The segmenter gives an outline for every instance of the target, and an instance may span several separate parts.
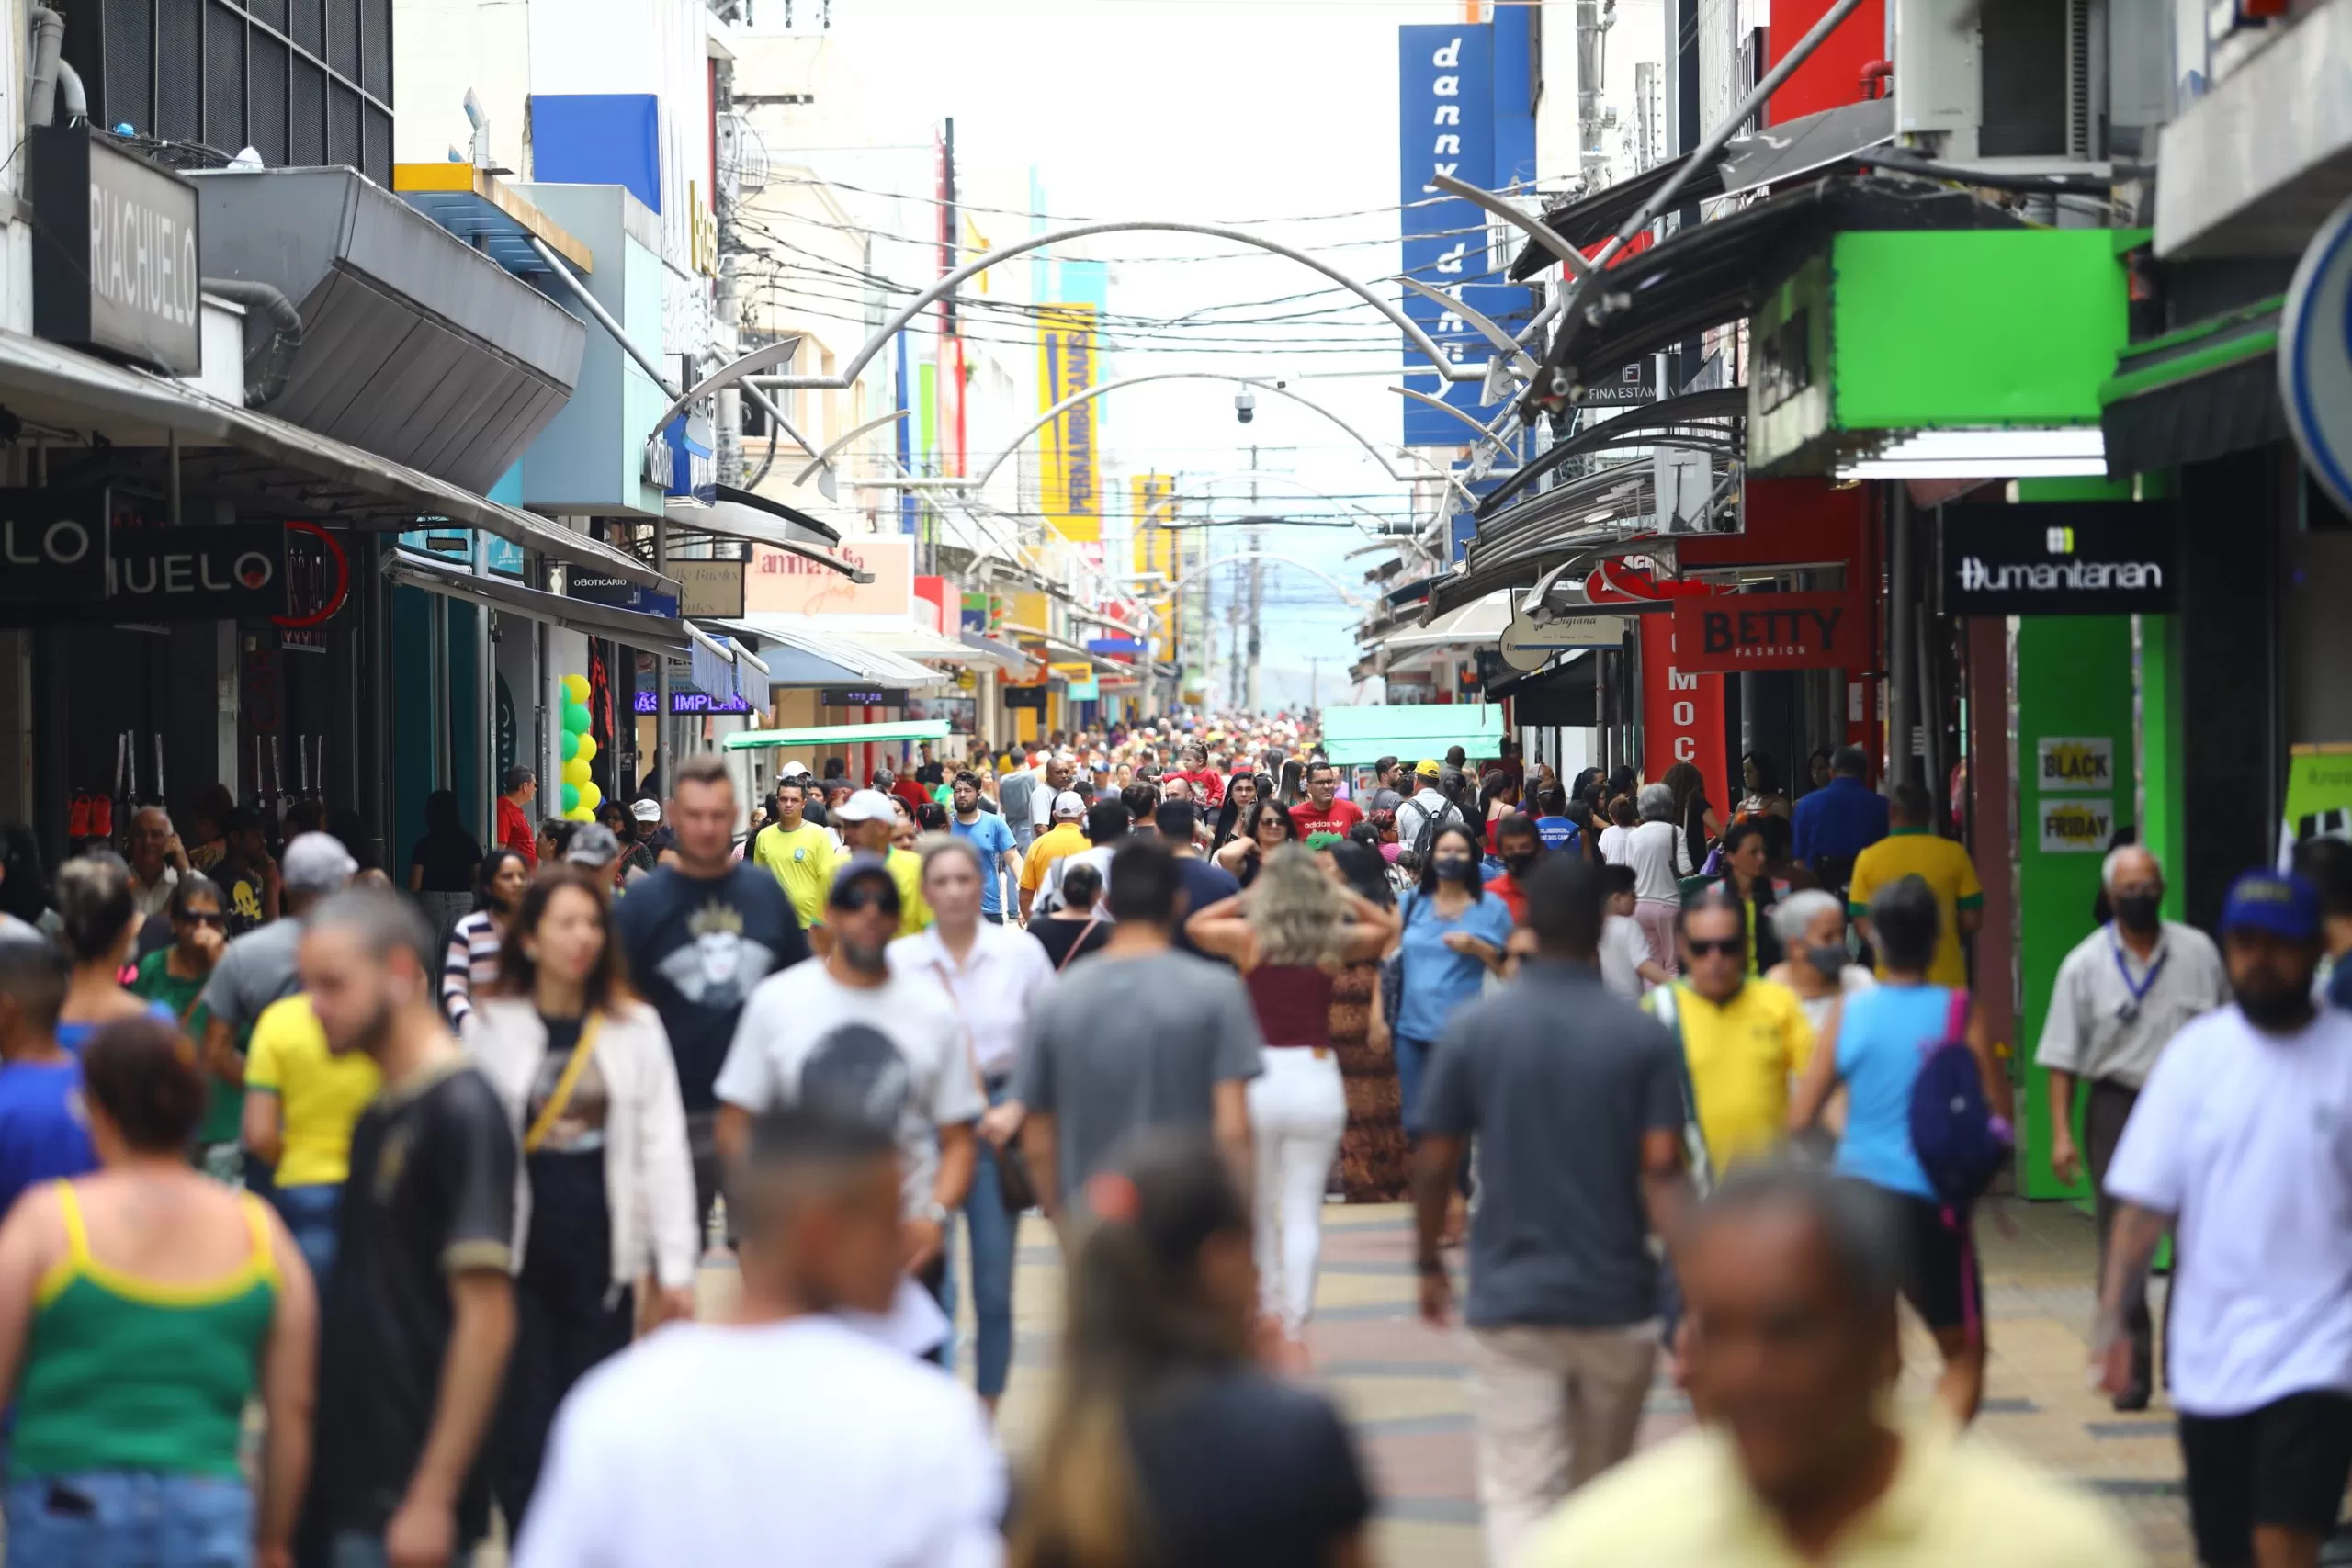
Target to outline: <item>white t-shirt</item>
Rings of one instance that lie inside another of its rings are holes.
[[[1598,848],[1604,863],[1622,865],[1631,863],[1627,857],[1627,842],[1633,832],[1630,829],[1613,823],[1602,829],[1598,839]]]
[[[825,1316],[757,1325],[671,1324],[588,1373],[563,1404],[550,1437],[546,1466],[514,1556],[516,1568],[634,1568],[666,1563],[729,1568],[994,1568],[1001,1562],[1005,1472],[976,1397],[948,1375]]]
[[[1681,833],[1671,822],[1646,822],[1629,831],[1623,846],[1623,863],[1636,872],[1636,897],[1645,900],[1679,902],[1679,880],[1676,865],[1676,848]]]
[[[1849,964],[1840,972],[1840,991],[1810,998],[1801,996],[1797,998],[1818,1042],[1829,1026],[1833,1012],[1843,999],[1858,992],[1874,987],[1877,982],[1873,972],[1865,966]]]
[[[2275,1037],[2253,1029],[2232,1005],[2196,1018],[2173,1037],[2142,1090],[2107,1178],[2110,1196],[2176,1216],[2179,1243],[2169,1340],[2171,1401],[2181,1410],[2201,1416],[2240,1416],[2301,1391],[2352,1392],[2352,1016],[2325,1009],[2297,1036]]]
[[[820,1097],[894,1129],[903,1159],[905,1209],[911,1215],[930,1201],[939,1164],[937,1128],[976,1121],[985,1109],[964,1043],[962,1029],[936,979],[895,973],[881,986],[865,989],[842,985],[827,973],[824,959],[811,958],[764,978],[747,999],[715,1087],[718,1099],[755,1113]]]
[[[1638,972],[1639,965],[1651,957],[1649,943],[1639,923],[1631,917],[1611,914],[1606,918],[1600,943],[1600,964],[1604,986],[1614,994],[1637,1001],[1647,987]]]

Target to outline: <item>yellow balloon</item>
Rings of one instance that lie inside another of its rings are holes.
[[[592,782],[578,784],[578,792],[581,807],[593,814],[603,798],[600,788]]]
[[[580,786],[588,784],[593,775],[587,759],[576,757],[563,765],[561,776],[565,782]]]
[[[582,733],[579,738],[574,756],[576,760],[583,763],[592,761],[598,753],[598,747],[592,736]]]
[[[564,814],[568,819],[577,822],[593,821],[594,818],[593,808],[583,806],[575,807],[571,812]]]
[[[562,687],[569,700],[575,703],[586,703],[590,693],[590,685],[585,676],[579,674],[571,674],[563,677]]]

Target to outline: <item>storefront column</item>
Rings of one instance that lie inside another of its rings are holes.
[[[2186,919],[2187,823],[2182,795],[2184,784],[2180,690],[2179,616],[2146,615],[2135,617],[2134,649],[2137,676],[2136,811],[2142,840],[2166,871],[2164,918],[2177,920]]]

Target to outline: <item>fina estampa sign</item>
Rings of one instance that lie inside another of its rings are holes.
[[[2160,614],[2177,605],[2179,515],[2171,504],[2119,502],[1962,505],[1944,508],[1940,534],[1941,609],[1953,615]]]

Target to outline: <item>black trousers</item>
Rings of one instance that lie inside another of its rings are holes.
[[[573,1257],[548,1257],[555,1248],[533,1248],[515,1284],[516,1324],[496,1424],[492,1472],[492,1493],[507,1522],[510,1541],[518,1535],[538,1480],[551,1424],[563,1399],[586,1371],[629,1345],[635,1329],[634,1292],[612,1286],[605,1248],[579,1248]]]
[[[2108,1251],[2120,1205],[2105,1192],[2106,1178],[2138,1095],[2138,1089],[2109,1080],[2095,1080],[2089,1085],[2085,1110],[2085,1156],[2095,1188],[2095,1213],[2098,1235],[2099,1280],[2095,1288],[2103,1289],[2108,1261]],[[2122,1303],[2123,1323],[2132,1347],[2132,1382],[2138,1388],[2153,1388],[2154,1333],[2143,1277]]]

